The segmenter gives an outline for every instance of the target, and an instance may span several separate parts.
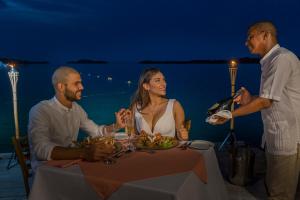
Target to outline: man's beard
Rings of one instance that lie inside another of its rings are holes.
[[[69,91],[71,90],[66,89],[64,95],[66,99],[72,102],[74,101],[78,101],[80,99],[76,97],[76,95],[78,92],[82,92],[79,90],[75,92]]]

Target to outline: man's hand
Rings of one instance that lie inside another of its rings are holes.
[[[241,95],[240,95],[234,99],[234,102],[238,103],[236,104],[244,105],[248,104],[252,99],[252,97],[248,90],[246,88],[242,87],[241,89],[242,91]]]
[[[103,159],[113,153],[115,149],[113,144],[106,144],[103,142],[98,142],[100,143],[95,143],[88,146],[84,148],[83,158],[88,161],[98,161]]]

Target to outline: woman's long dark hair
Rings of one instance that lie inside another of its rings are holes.
[[[131,100],[130,108],[133,109],[133,106],[136,106],[137,111],[140,112],[150,103],[150,99],[148,91],[147,91],[143,88],[143,84],[145,83],[149,83],[152,77],[156,74],[160,72],[161,72],[160,69],[153,67],[145,69],[142,73],[141,73],[138,84],[138,87]]]

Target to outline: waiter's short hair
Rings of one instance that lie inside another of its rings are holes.
[[[270,33],[272,36],[276,38],[277,36],[277,31],[275,25],[270,21],[260,21],[258,22],[257,22],[253,24],[249,27],[248,32],[249,33],[254,30],[259,31],[257,32],[264,31]]]

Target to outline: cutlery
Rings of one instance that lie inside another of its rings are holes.
[[[75,159],[77,160],[72,160],[63,164],[56,165],[56,167],[62,168],[66,168],[79,163],[79,162],[83,160],[79,159]]]
[[[152,154],[155,153],[155,150],[149,149],[145,149],[137,148],[136,151],[140,152],[144,152]]]
[[[127,150],[124,150],[117,152],[114,154],[109,157],[111,158],[119,158],[123,155],[127,153],[130,153],[132,151],[129,149],[125,149]]]
[[[116,159],[115,159],[111,157],[108,157],[103,160],[103,161],[105,165],[110,165],[116,163]]]
[[[184,145],[182,145],[178,147],[182,149],[180,150],[185,150],[191,145],[192,141],[188,141],[183,144]]]

